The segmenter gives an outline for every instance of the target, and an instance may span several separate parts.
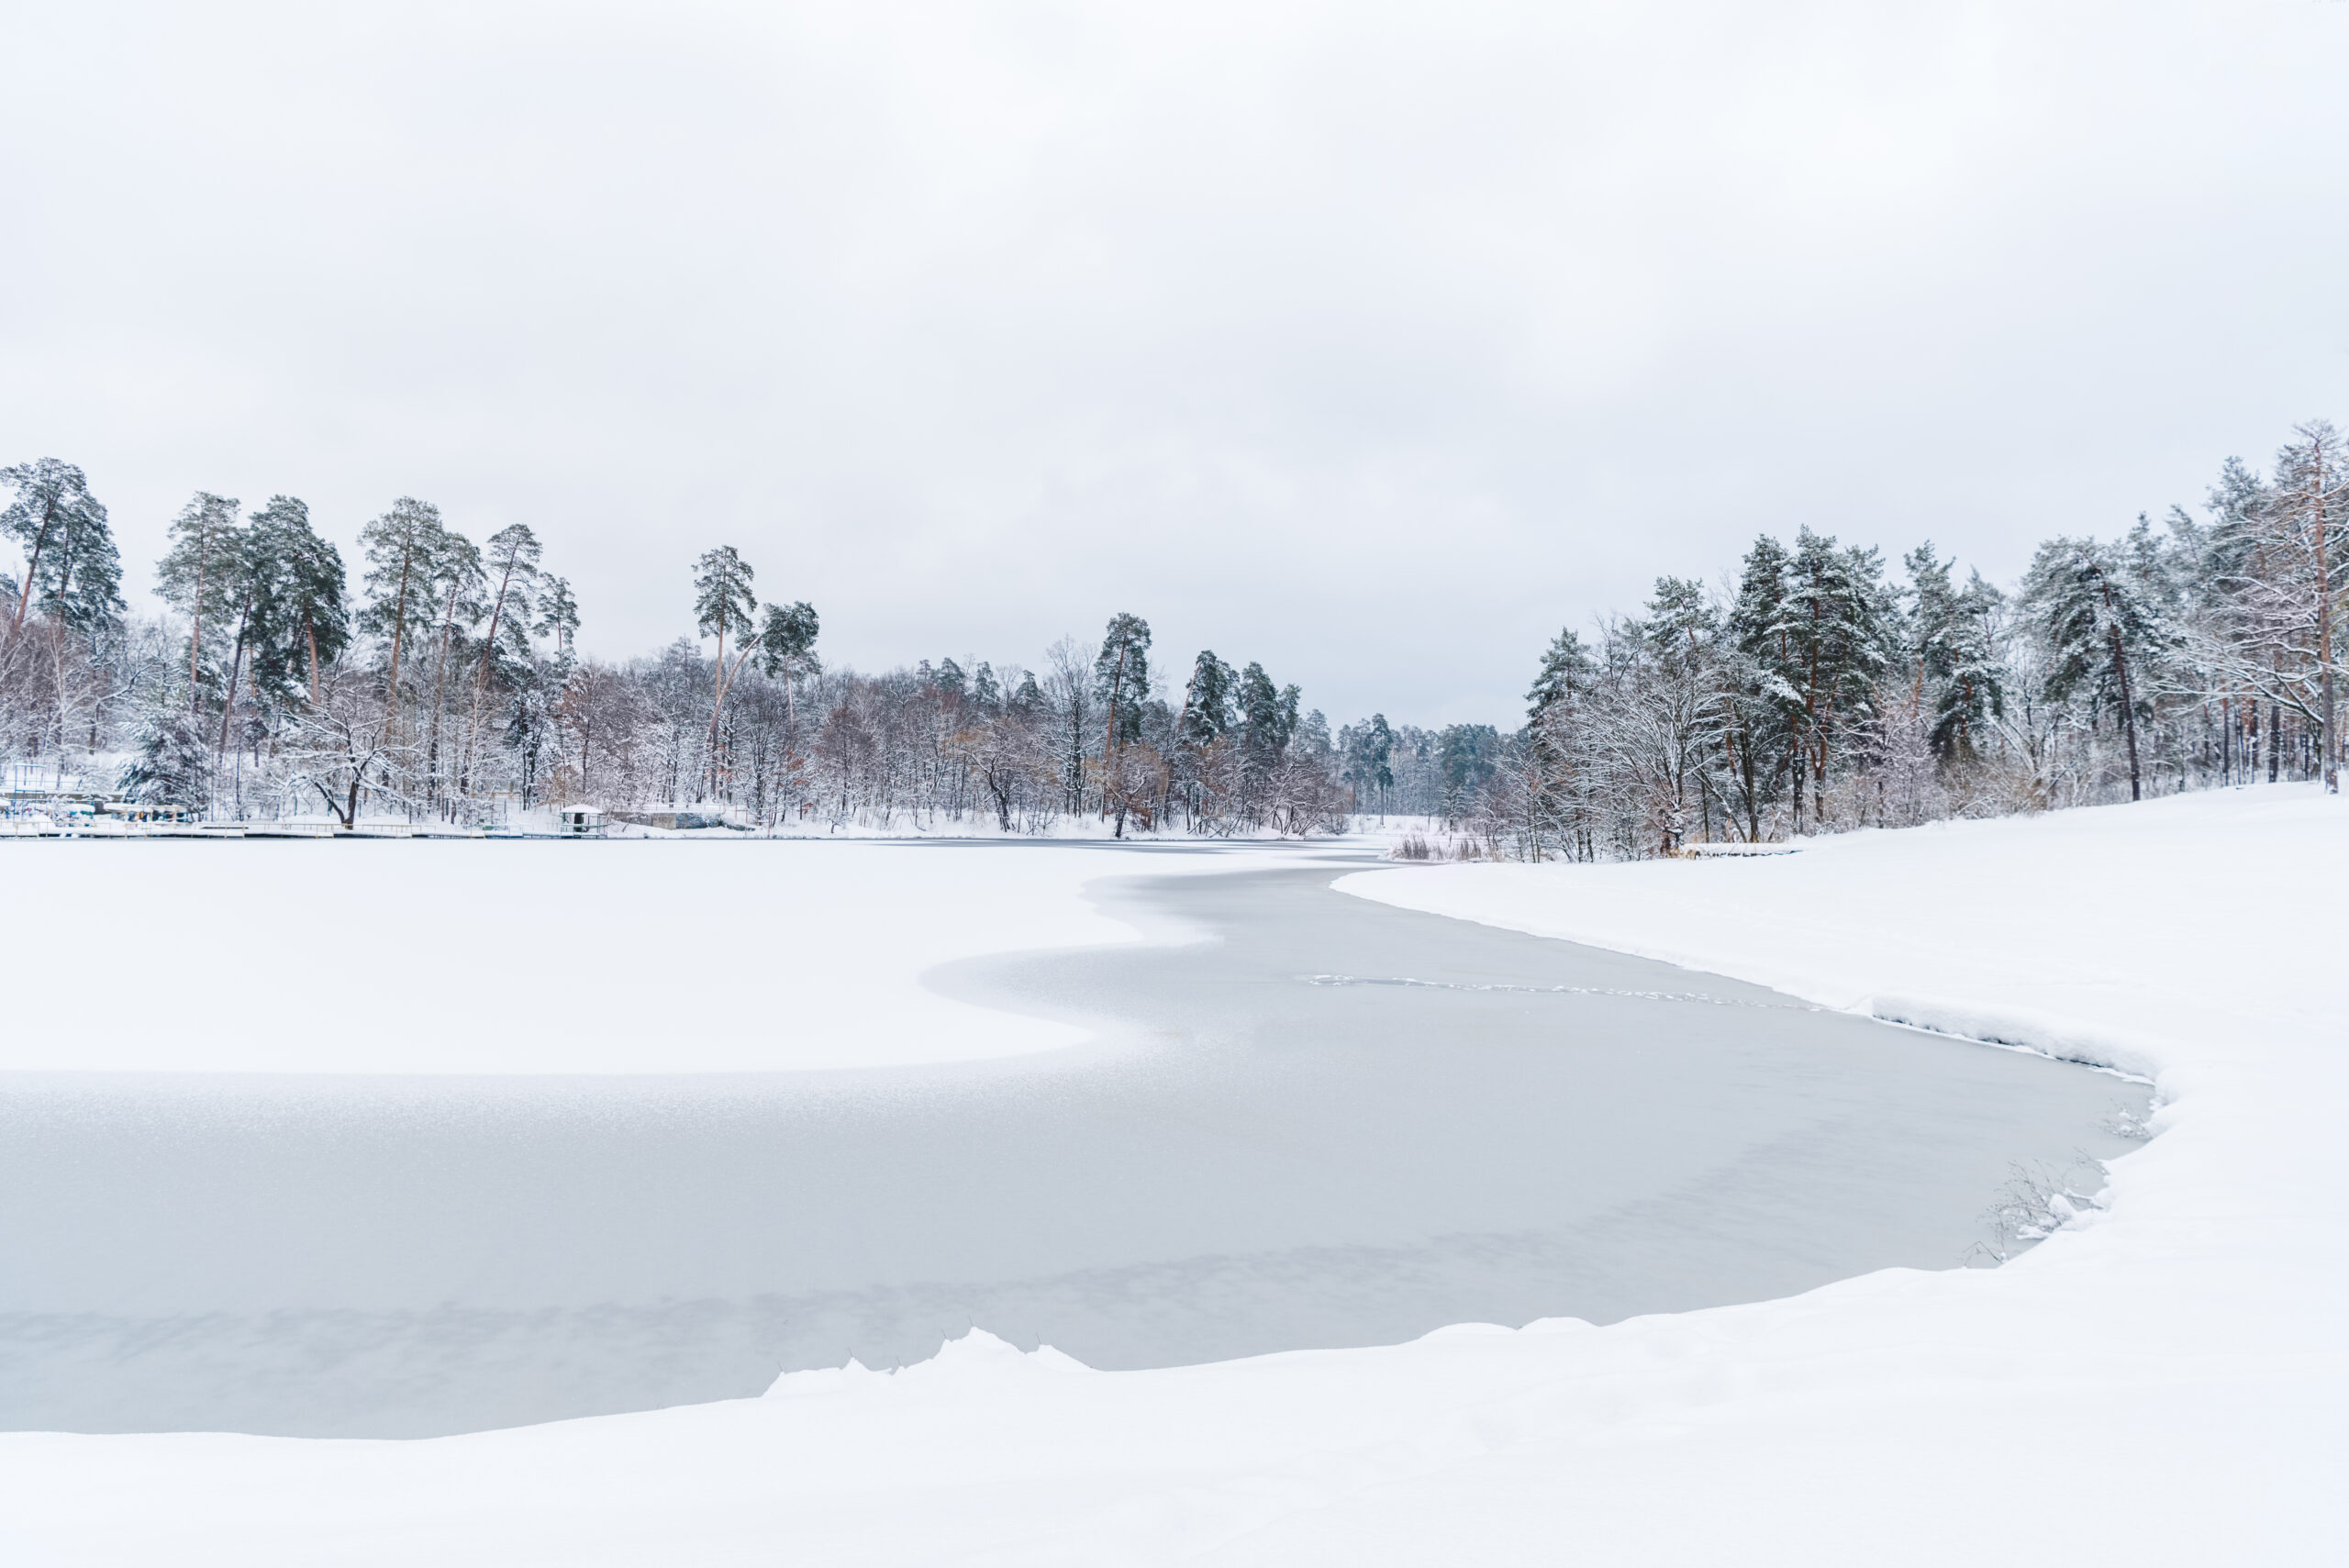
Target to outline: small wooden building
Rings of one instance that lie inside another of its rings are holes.
[[[602,837],[605,833],[605,811],[590,806],[568,806],[561,809],[557,815],[560,834],[570,837]]]

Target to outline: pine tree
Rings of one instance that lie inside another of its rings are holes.
[[[1146,620],[1129,613],[1119,613],[1109,620],[1095,662],[1096,697],[1106,707],[1105,756],[1108,751],[1139,738],[1140,731],[1140,706],[1149,690],[1148,653],[1152,636]]]
[[[190,621],[189,681],[189,712],[197,712],[202,695],[202,646],[206,626],[217,628],[223,619],[222,576],[228,572],[239,530],[238,501],[198,491],[167,530],[172,545],[157,567],[158,593]]]
[[[493,535],[488,542],[486,565],[491,585],[489,593],[489,621],[476,671],[476,709],[488,680],[495,656],[501,648],[526,636],[540,580],[542,546],[526,524],[515,523]]]
[[[82,470],[55,459],[0,468],[0,481],[15,492],[9,506],[0,509],[0,531],[16,539],[27,556],[27,571],[16,584],[12,634],[21,633],[28,608],[37,608],[89,641],[118,617],[126,607],[119,592],[121,567],[105,506],[91,495]]]
[[[427,562],[433,601],[438,606],[439,628],[429,714],[425,772],[428,798],[438,806],[445,792],[440,762],[441,732],[450,694],[450,677],[461,662],[460,628],[472,628],[486,615],[486,578],[481,549],[459,530],[443,528]]]
[[[1281,694],[1259,662],[1251,662],[1241,672],[1235,693],[1240,742],[1241,812],[1251,817],[1257,810],[1288,740]]]
[[[362,617],[362,628],[386,640],[388,655],[384,711],[387,730],[397,710],[401,662],[407,644],[418,622],[429,624],[432,564],[441,552],[446,531],[437,507],[410,497],[399,497],[386,513],[366,525],[360,535],[370,567],[363,579],[369,600]]]
[[[718,639],[713,708],[708,740],[707,786],[713,795],[720,792],[722,779],[718,751],[721,720],[727,689],[742,663],[756,651],[752,617],[758,604],[751,590],[752,570],[733,547],[728,546],[707,550],[696,562],[695,577],[696,626],[702,635]],[[730,634],[740,646],[732,672],[726,665],[726,640]]]
[[[1801,791],[1798,756],[1803,730],[1800,673],[1791,625],[1791,605],[1787,580],[1792,560],[1778,539],[1760,535],[1743,561],[1738,593],[1726,622],[1729,640],[1739,657],[1731,703],[1731,722],[1724,743],[1735,750],[1730,769],[1739,784],[1746,809],[1749,840],[1762,839],[1759,809],[1765,795],[1775,799],[1779,779],[1791,782],[1796,831],[1799,830]],[[1771,760],[1765,773],[1761,760],[1765,753]]]
[[[313,707],[321,700],[321,669],[340,657],[351,639],[343,563],[337,547],[314,532],[305,503],[281,494],[253,516],[253,527],[266,537],[266,550],[274,562],[274,580],[280,598],[273,607],[272,636],[254,650],[250,661],[255,689],[280,701],[304,684]]]
[[[820,663],[814,651],[821,624],[817,611],[804,600],[788,606],[774,604],[767,605],[759,639],[760,669],[771,679],[787,683],[820,673]]]
[[[119,784],[132,800],[196,811],[204,809],[210,797],[212,759],[195,717],[170,706],[151,714],[140,731],[133,762],[124,772]]]
[[[1990,722],[2004,714],[2004,673],[1993,642],[1992,621],[2000,596],[1976,571],[1964,589],[1954,586],[1950,562],[1940,561],[1930,540],[1906,557],[1913,600],[1912,637],[1920,705],[1931,717],[1930,745],[1944,764],[1971,761]]]
[[[796,767],[796,692],[799,682],[821,672],[821,664],[814,651],[820,627],[818,614],[809,603],[802,601],[786,606],[768,604],[759,639],[759,662],[763,673],[782,685],[785,699],[785,767]]]
[[[1548,840],[1566,842],[1575,831],[1574,800],[1576,731],[1597,668],[1577,632],[1563,628],[1547,648],[1529,692],[1522,765],[1523,828],[1527,859],[1544,859]]]
[[[1889,658],[1886,624],[1889,606],[1876,551],[1859,549],[1839,550],[1832,537],[1815,534],[1806,527],[1800,529],[1787,572],[1786,628],[1803,704],[1801,729],[1811,775],[1813,820],[1823,820],[1825,792],[1834,749],[1845,729],[1862,729],[1870,715],[1873,687]]]
[[[215,751],[216,773],[227,745],[242,669],[248,651],[262,650],[260,663],[274,663],[273,649],[289,635],[284,606],[287,597],[280,545],[289,520],[283,511],[263,507],[230,536],[220,561],[219,589],[223,628],[234,627]]]
[[[2132,667],[2158,647],[2165,634],[2150,606],[2125,576],[2110,548],[2092,539],[2058,538],[2041,546],[2026,575],[2025,602],[2040,617],[2053,657],[2045,684],[2050,695],[2059,702],[2082,690],[2118,712],[2125,734],[2132,802],[2142,798],[2138,726],[2143,697],[2132,685]]]
[[[539,599],[539,617],[532,628],[534,635],[553,640],[553,662],[566,679],[574,656],[574,639],[582,622],[578,603],[567,579],[551,575],[545,579]]]
[[[1437,737],[1437,756],[1442,791],[1440,807],[1447,820],[1457,821],[1467,815],[1474,798],[1492,778],[1499,762],[1500,742],[1497,729],[1491,725],[1458,724],[1446,726]]]
[[[1231,729],[1234,722],[1233,707],[1238,674],[1211,651],[1204,651],[1197,656],[1186,693],[1184,705],[1177,721],[1177,737],[1193,749],[1202,749]]]
[[[1377,809],[1383,816],[1393,784],[1392,759],[1395,740],[1392,729],[1383,714],[1374,714],[1367,722],[1345,727],[1340,732],[1338,746],[1344,759],[1341,778],[1353,789],[1357,810]]]
[[[1146,620],[1123,611],[1110,619],[1095,662],[1096,696],[1106,709],[1102,766],[1103,791],[1102,814],[1116,816],[1115,836],[1121,839],[1130,802],[1121,770],[1123,748],[1141,737],[1141,705],[1149,691],[1148,652],[1152,636]]]
[[[1528,721],[1536,723],[1560,704],[1571,705],[1586,689],[1594,665],[1576,631],[1563,628],[1545,651],[1534,682],[1528,694]]]
[[[459,785],[461,792],[470,792],[473,749],[493,669],[503,652],[514,672],[529,668],[528,629],[543,549],[527,525],[515,522],[492,536],[488,544],[489,616],[476,667]]]

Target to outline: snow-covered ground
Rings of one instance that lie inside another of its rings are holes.
[[[1272,1563],[2291,1563],[2330,1561],[2349,1429],[2349,1363],[2334,1322],[2349,1275],[2349,1162],[2337,1129],[2349,1091],[2349,1032],[2337,1018],[2349,810],[2296,787],[1822,841],[1792,857],[1593,868],[1450,866],[1368,873],[1348,889],[1396,903],[1673,958],[1838,1005],[2154,1071],[2165,1098],[2158,1138],[2115,1166],[2105,1208],[1998,1271],[1885,1272],[1781,1301],[1618,1324],[1451,1329],[1412,1344],[1112,1375],[974,1337],[905,1373],[799,1373],[763,1399],[419,1442],[306,1441],[227,1437],[0,1437],[0,1559],[27,1563],[1172,1562]],[[1001,949],[1081,926],[1063,885],[1029,892],[969,941]],[[910,968],[851,970],[855,985],[901,987]],[[901,886],[833,920],[886,918]],[[746,874],[744,909],[789,884]]]
[[[754,840],[717,831],[714,841],[23,841],[7,844],[0,883],[31,923],[11,943],[23,983],[12,1028],[0,1032],[0,1071],[83,1071],[463,1073],[749,1072],[886,1066],[1024,1053],[1081,1040],[1079,1029],[981,1009],[932,994],[918,978],[935,964],[983,953],[1137,940],[1137,932],[1082,900],[1081,886],[1104,875],[1212,873],[1230,858],[1183,844],[922,845]],[[1278,851],[1247,850],[1252,866]]]

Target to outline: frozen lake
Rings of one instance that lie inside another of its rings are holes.
[[[1108,908],[1178,943],[963,962],[930,976],[947,995],[1100,1029],[1100,1044],[1002,1062],[818,1073],[550,1078],[12,1075],[0,1091],[0,1428],[416,1436],[756,1394],[782,1369],[919,1360],[973,1324],[1111,1369],[1404,1340],[1450,1322],[1620,1318],[1783,1295],[1885,1265],[1956,1266],[2014,1162],[2120,1152],[2100,1124],[2146,1091],[2088,1070],[1813,1010],[1755,986],[1350,898],[1326,884],[1358,861],[1329,866],[1096,884]],[[758,986],[757,973],[667,977],[686,1030],[701,985]],[[899,853],[1054,854],[1053,846],[938,844]],[[353,1006],[429,1006],[429,996],[359,996]]]

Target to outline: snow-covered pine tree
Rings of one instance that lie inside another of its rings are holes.
[[[284,587],[280,541],[286,520],[282,510],[263,507],[230,534],[219,560],[217,597],[222,608],[221,623],[230,652],[214,748],[216,777],[227,747],[243,667],[249,651],[270,648],[285,639]],[[262,662],[275,662],[264,652]]]
[[[1859,548],[1839,549],[1833,537],[1817,534],[1802,527],[1787,568],[1785,627],[1802,701],[1801,737],[1810,773],[1813,819],[1823,823],[1830,769],[1847,733],[1865,734],[1874,687],[1889,657],[1887,619],[1893,607],[1876,551]]]
[[[1587,743],[1586,709],[1597,667],[1575,630],[1562,629],[1547,648],[1528,695],[1528,713],[1521,783],[1528,858],[1542,861],[1549,842],[1560,843],[1571,854],[1579,852],[1587,824],[1582,820],[1580,753]]]
[[[1238,807],[1244,819],[1254,821],[1262,807],[1264,793],[1287,740],[1279,693],[1260,663],[1252,661],[1242,669],[1234,693],[1241,767]]]
[[[507,685],[518,684],[529,668],[531,655],[528,633],[543,548],[527,525],[516,522],[491,536],[484,566],[488,620],[474,663],[474,676],[458,774],[459,794],[471,793],[475,749],[493,674],[504,673]]]
[[[321,700],[322,670],[340,657],[351,639],[343,563],[337,547],[315,532],[304,502],[280,494],[252,516],[251,525],[270,562],[269,579],[272,589],[263,637],[250,639],[248,662],[254,690],[273,701],[284,702],[303,691],[313,706]]]
[[[486,614],[486,573],[480,548],[457,529],[443,529],[428,563],[439,626],[429,710],[424,786],[429,804],[442,806],[449,790],[441,762],[441,732],[451,691],[451,676],[459,673],[465,658],[461,643]]]
[[[1353,789],[1355,811],[1377,811],[1383,816],[1395,781],[1391,766],[1395,735],[1383,713],[1375,713],[1369,720],[1340,728],[1337,747],[1342,759],[1341,779]]]
[[[1152,641],[1148,623],[1138,616],[1122,612],[1110,618],[1095,662],[1096,698],[1105,708],[1105,752],[1140,737],[1140,706],[1149,689],[1148,652]]]
[[[1758,536],[1742,562],[1738,590],[1727,619],[1728,638],[1740,658],[1731,693],[1731,718],[1729,740],[1736,753],[1730,767],[1747,815],[1749,839],[1762,839],[1760,814],[1765,800],[1776,802],[1781,784],[1788,784],[1793,813],[1792,831],[1800,832],[1800,751],[1803,731],[1802,676],[1791,628],[1792,610],[1787,580],[1791,561],[1782,542],[1767,535]]]
[[[91,494],[82,470],[55,459],[0,468],[0,481],[14,491],[9,506],[0,509],[0,531],[16,539],[27,557],[26,574],[15,584],[13,630],[21,634],[28,607],[51,617],[86,646],[127,609],[119,592],[121,569],[106,507]]]
[[[1911,646],[1922,710],[1931,716],[1930,743],[1936,756],[1946,765],[1971,762],[1990,724],[2004,712],[2004,671],[1995,647],[1993,619],[2001,595],[1975,571],[1963,589],[1954,585],[1951,562],[1941,561],[1929,540],[1906,557],[1912,597]]]
[[[199,491],[169,527],[170,547],[157,567],[158,594],[189,620],[189,713],[197,713],[203,696],[202,650],[206,628],[217,628],[225,617],[222,577],[228,573],[240,530],[239,501]]]
[[[1203,748],[1229,731],[1233,726],[1233,705],[1238,677],[1236,672],[1211,651],[1203,651],[1197,658],[1177,723],[1178,737],[1189,747]]]
[[[700,635],[716,638],[718,649],[706,787],[713,797],[721,792],[722,783],[718,748],[725,695],[732,675],[755,651],[752,616],[758,605],[751,588],[753,571],[732,546],[721,546],[703,553],[695,566],[695,612]],[[731,635],[740,645],[733,671],[729,672],[726,658],[726,640]]]
[[[820,628],[818,613],[806,601],[787,605],[767,605],[760,634],[759,666],[769,678],[787,684],[818,673],[821,668],[814,651]]]
[[[1436,738],[1434,760],[1440,783],[1437,810],[1452,825],[1456,826],[1472,816],[1475,798],[1494,776],[1500,762],[1501,741],[1496,726],[1457,723],[1444,728]]]
[[[418,627],[429,627],[432,617],[432,565],[443,551],[446,530],[437,506],[403,495],[384,514],[362,527],[361,538],[369,569],[362,579],[368,600],[361,617],[361,628],[386,643],[384,708],[386,740],[396,740],[402,661]]]
[[[1149,691],[1148,654],[1152,634],[1145,619],[1122,611],[1110,618],[1095,662],[1096,698],[1106,709],[1102,758],[1102,815],[1115,817],[1114,836],[1121,840],[1128,814],[1133,805],[1133,791],[1121,765],[1122,751],[1141,736],[1141,706]]]
[[[1172,727],[1168,796],[1179,795],[1192,831],[1198,831],[1220,818],[1219,804],[1224,795],[1237,792],[1238,779],[1224,776],[1231,773],[1232,732],[1237,722],[1234,706],[1240,675],[1210,649],[1197,654]]]
[[[581,612],[573,589],[565,578],[551,575],[545,579],[539,598],[539,617],[532,627],[533,636],[551,639],[553,645],[551,660],[565,674],[575,656],[575,636],[581,625]]]
[[[2059,537],[2041,546],[2025,577],[2025,604],[2039,618],[2053,658],[2044,684],[2051,696],[2061,701],[2078,692],[2118,713],[2125,740],[2132,802],[2143,797],[2138,727],[2145,703],[2132,685],[2132,667],[2161,646],[2165,635],[2150,605],[2128,579],[2113,549],[2094,539]]]
[[[150,713],[143,724],[136,746],[135,759],[121,775],[120,786],[132,800],[198,812],[204,810],[210,801],[213,760],[197,717],[169,704]]]
[[[799,757],[795,702],[801,681],[821,672],[821,663],[815,651],[821,624],[817,611],[808,602],[801,601],[788,605],[768,604],[759,636],[759,666],[763,673],[781,685],[785,697],[785,718],[784,767],[787,779],[796,780]]]

